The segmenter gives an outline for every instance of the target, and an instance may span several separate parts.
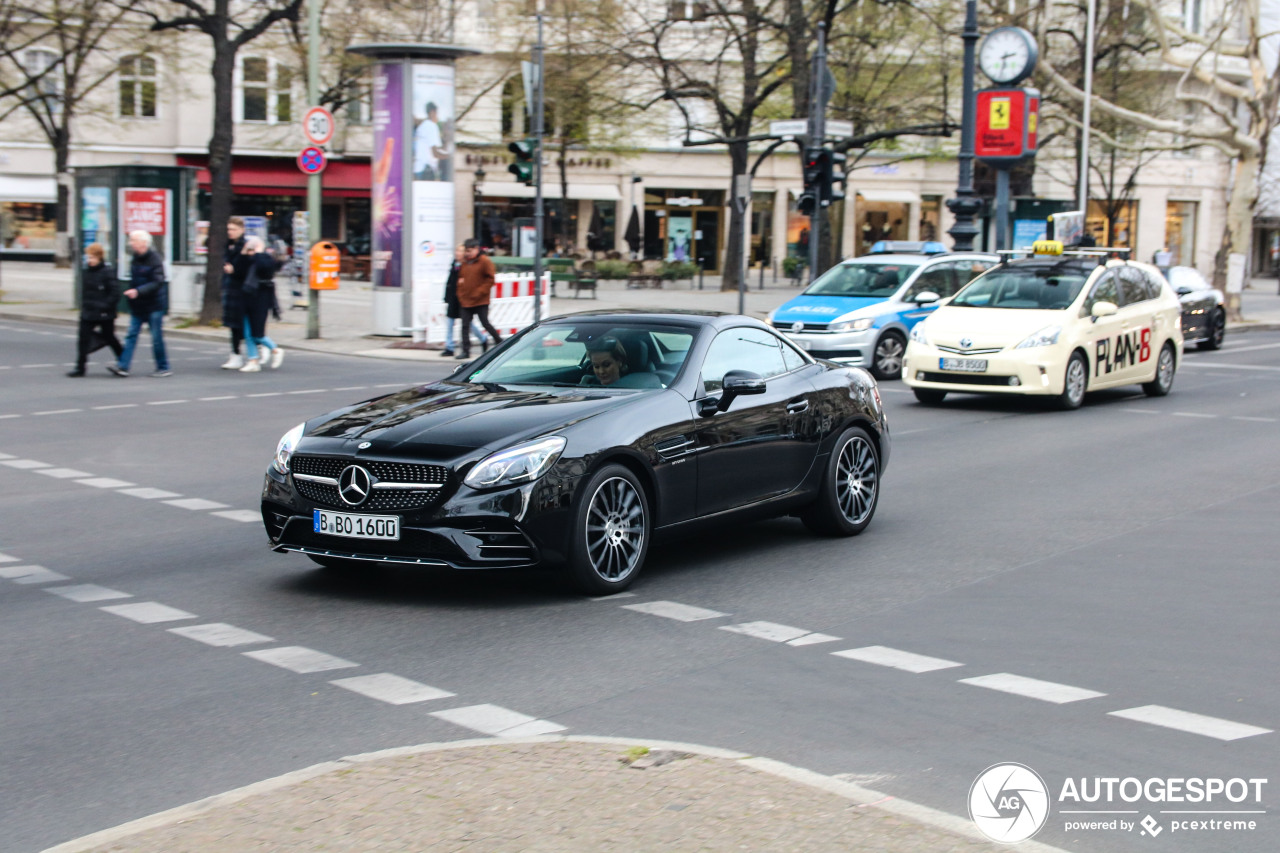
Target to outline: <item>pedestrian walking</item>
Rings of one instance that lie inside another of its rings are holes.
[[[118,363],[123,351],[122,345],[115,335],[114,326],[120,294],[118,282],[114,268],[105,261],[105,250],[100,243],[92,243],[85,248],[86,265],[82,272],[81,306],[76,364],[74,369],[66,374],[71,377],[85,377],[87,359],[90,353],[104,346],[110,346]]]
[[[129,303],[131,316],[129,329],[117,364],[107,368],[116,376],[127,377],[142,325],[147,325],[151,336],[155,369],[151,377],[166,377],[172,375],[165,348],[162,329],[163,319],[168,310],[168,288],[162,259],[152,245],[151,233],[139,230],[130,233],[128,240],[131,255],[129,288],[123,292]]]
[[[231,215],[227,222],[228,239],[223,255],[224,263],[222,281],[222,323],[230,332],[231,355],[221,368],[235,371],[244,366],[245,362],[241,349],[243,338],[243,269],[237,270],[237,262],[244,248],[246,238],[243,218]]]
[[[254,236],[247,238],[240,260],[244,270],[244,282],[242,290],[243,310],[243,330],[247,359],[240,372],[260,372],[264,360],[272,369],[280,368],[284,355],[284,350],[266,335],[267,314],[272,312],[278,319],[279,311],[274,288],[275,260],[266,250],[262,238]]]
[[[461,306],[458,300],[457,288],[459,273],[465,254],[465,245],[460,243],[455,248],[455,256],[445,287],[446,316],[445,331],[445,347],[441,356],[450,357],[455,355],[454,344],[455,323],[461,316]],[[482,345],[482,351],[487,351],[488,341],[480,324],[473,320],[469,328],[464,328],[463,335],[467,335],[473,332]]]
[[[461,338],[461,352],[456,358],[463,360],[470,360],[470,337],[469,330],[473,320],[478,320],[491,337],[494,345],[500,344],[502,339],[489,320],[488,315],[492,288],[495,282],[496,270],[492,261],[481,253],[479,242],[472,237],[464,242],[464,256],[459,270],[457,288],[463,331]]]

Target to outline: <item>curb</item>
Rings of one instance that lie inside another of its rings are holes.
[[[348,756],[318,764],[218,794],[47,848],[43,853],[83,853],[101,845],[117,842],[136,834],[189,820],[213,810],[341,770],[350,770],[365,763],[437,752],[502,745],[575,742],[671,750],[737,762],[751,769],[847,799],[860,807],[873,808],[970,839],[995,844],[969,821],[935,809],[891,796],[859,785],[782,762],[715,747],[671,741],[598,736],[546,735],[514,738],[481,738],[399,747]],[[1034,840],[1000,846],[1028,853],[1068,853],[1064,850]]]

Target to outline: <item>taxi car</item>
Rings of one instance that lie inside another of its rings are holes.
[[[904,380],[921,403],[938,404],[951,392],[1038,395],[1053,398],[1061,409],[1079,408],[1087,391],[1139,383],[1149,396],[1168,395],[1181,357],[1183,342],[1180,301],[1156,267],[1126,260],[1106,259],[1117,250],[1089,249],[1064,253],[1061,244],[1044,241],[1041,254],[1005,261],[977,278],[912,331],[904,360]]]
[[[913,326],[937,308],[937,299],[950,297],[977,275],[998,263],[998,256],[984,253],[949,253],[940,242],[877,241],[869,254],[842,262],[816,279],[806,290],[769,314],[768,322],[815,358],[866,368],[880,381],[899,378],[907,339]],[[925,293],[935,294],[931,300],[921,301],[919,295]]]

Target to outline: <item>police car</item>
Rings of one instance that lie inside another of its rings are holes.
[[[998,263],[998,256],[980,253],[948,253],[940,242],[879,241],[873,245],[871,254],[844,261],[819,277],[800,295],[772,311],[767,321],[814,357],[867,368],[878,380],[895,379],[901,375],[902,357],[912,327],[936,308],[938,301],[954,294],[975,276]]]
[[[1100,249],[1066,250],[1060,241],[1038,241],[1026,258],[1011,252],[1002,263],[976,279],[912,331],[904,360],[904,380],[921,403],[938,404],[950,392],[1040,395],[1053,398],[1062,409],[1080,407],[1087,391],[1139,383],[1149,396],[1169,394],[1183,348],[1180,301],[1156,267],[1114,257],[1128,250]]]

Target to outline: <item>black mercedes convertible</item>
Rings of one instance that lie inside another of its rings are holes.
[[[384,563],[476,569],[561,565],[583,591],[597,595],[622,591],[637,577],[652,539],[689,532],[704,524],[793,514],[821,535],[848,536],[864,531],[874,515],[891,442],[876,380],[863,370],[814,360],[758,320],[732,314],[593,312],[553,318],[518,334],[445,379],[378,397],[301,423],[282,438],[265,478],[260,509],[274,550],[303,553],[325,567],[345,569]]]

